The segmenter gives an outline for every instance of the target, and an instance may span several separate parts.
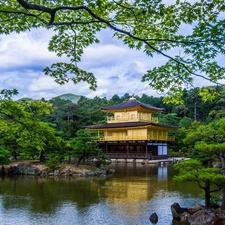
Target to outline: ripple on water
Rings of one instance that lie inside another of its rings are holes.
[[[170,207],[174,202],[177,202],[184,207],[189,207],[193,206],[193,202],[199,203],[200,200],[186,196],[182,196],[177,192],[170,193],[162,190],[158,190],[154,198],[149,201],[143,202],[110,204],[105,200],[97,204],[84,208],[78,208],[76,204],[69,202],[65,202],[58,207],[55,211],[50,214],[42,213],[29,214],[29,212],[24,209],[23,210],[16,208],[8,210],[1,210],[1,219],[0,224],[5,225],[40,225],[44,224],[53,225],[124,225],[150,225],[149,216],[155,211],[159,217],[158,225],[175,225],[175,222],[172,221],[172,217]]]

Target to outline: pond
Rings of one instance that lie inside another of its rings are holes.
[[[178,202],[182,207],[191,207],[198,203],[204,204],[203,200],[199,198],[201,191],[195,183],[178,183],[171,180],[175,173],[173,165],[166,166],[145,164],[124,164],[120,163],[111,165],[116,171],[114,175],[104,178],[45,178],[28,176],[6,177],[1,179],[0,186],[0,225],[38,225],[42,224],[55,225],[139,225],[153,224],[149,221],[149,217],[152,213],[156,212],[159,218],[157,225],[178,225],[178,221],[173,221],[170,209],[170,207],[174,202]]]

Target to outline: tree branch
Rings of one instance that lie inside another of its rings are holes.
[[[69,7],[71,6],[62,6],[54,8],[49,8],[47,7],[34,4],[27,3],[26,1],[22,0],[17,0],[18,3],[24,8],[28,10],[33,10],[38,11],[45,12],[50,14],[50,19],[48,23],[46,24],[49,26],[59,25],[78,24],[78,22],[60,23],[55,23],[54,25],[55,17],[56,13],[61,10],[70,10],[75,11],[84,10],[89,13],[90,17],[91,16],[98,21],[80,22],[79,21],[80,24],[93,23],[100,22],[105,24],[110,28],[115,31],[130,37],[131,38],[135,40],[143,42],[145,44],[154,51],[182,66],[186,71],[192,75],[202,78],[218,85],[222,85],[219,83],[215,82],[211,79],[207,77],[200,74],[198,74],[190,70],[184,63],[179,61],[173,57],[169,55],[158,49],[148,42],[151,41],[166,41],[179,43],[186,44],[193,44],[209,42],[209,40],[206,40],[198,42],[193,42],[189,41],[187,42],[183,41],[179,41],[167,39],[144,39],[136,36],[125,30],[121,29],[117,27],[110,22],[113,22],[100,17],[94,13],[91,9],[85,6]],[[36,16],[35,17],[37,18],[43,22],[46,23],[46,21],[41,20],[42,19]],[[28,14],[22,13],[29,16],[33,16],[29,13]],[[210,40],[214,42],[219,40]]]

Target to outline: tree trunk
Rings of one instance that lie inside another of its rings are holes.
[[[222,196],[221,209],[224,210],[225,210],[225,187],[223,187],[222,192]]]
[[[1,173],[0,174],[3,176],[6,174],[4,165],[2,165]]]
[[[210,207],[210,181],[206,181],[205,184],[205,205],[206,207]]]
[[[40,155],[40,160],[39,158],[40,162],[44,162],[44,150],[41,150]]]
[[[225,174],[225,159],[223,154],[220,154],[220,160],[222,164],[222,172],[224,176]],[[225,187],[223,187],[222,196],[221,209],[225,209]]]
[[[79,166],[80,162],[85,158],[82,156],[80,157],[79,157],[77,162],[76,165],[77,166]]]
[[[17,160],[17,154],[15,149],[14,149],[12,154],[13,160]]]

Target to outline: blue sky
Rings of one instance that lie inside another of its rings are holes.
[[[88,84],[82,83],[75,85],[72,82],[61,86],[55,83],[53,79],[43,74],[42,69],[54,62],[59,60],[54,53],[48,52],[47,46],[52,32],[40,29],[29,32],[18,34],[5,35],[0,36],[0,66],[1,74],[0,89],[6,88],[10,89],[15,88],[20,92],[17,98],[28,97],[35,99],[39,99],[43,97],[47,99],[66,93],[72,93],[78,95],[83,95],[92,98],[96,96],[110,98],[115,94],[122,96],[126,93],[132,94],[133,93],[140,96],[144,93],[148,95],[156,95],[155,91],[150,88],[147,83],[142,83],[141,78],[148,68],[155,66],[161,61],[165,61],[164,57],[149,58],[142,52],[135,51],[130,49],[117,40],[112,38],[111,33],[106,31],[100,33],[101,44],[92,45],[85,50],[82,60],[78,65],[83,69],[93,72],[97,78],[98,86],[96,91],[89,90]]]
[[[59,61],[55,54],[48,51],[47,46],[52,33],[49,31],[41,29],[37,29],[29,32],[19,34],[3,35],[0,36],[0,68],[1,72],[0,89],[9,89],[16,88],[19,92],[17,98],[28,97],[35,99],[39,99],[43,97],[47,100],[56,96],[67,93],[72,93],[78,95],[83,95],[92,98],[96,96],[110,98],[115,94],[122,96],[126,93],[140,95],[144,94],[156,96],[159,95],[146,83],[141,82],[141,78],[147,70],[168,61],[165,57],[158,55],[153,58],[147,57],[143,52],[130,49],[122,43],[116,39],[112,39],[112,34],[108,31],[101,32],[99,36],[101,43],[90,46],[85,51],[81,62],[78,64],[81,68],[94,73],[97,79],[98,87],[96,91],[89,90],[88,84],[82,83],[75,85],[72,83],[61,85],[56,84],[52,78],[44,75],[42,71],[46,66],[50,66],[54,62]]]

